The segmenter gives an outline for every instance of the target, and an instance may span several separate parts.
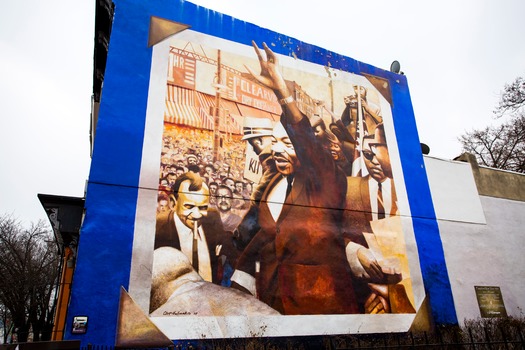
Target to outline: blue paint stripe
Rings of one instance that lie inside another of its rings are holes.
[[[393,100],[394,125],[401,159],[406,188],[410,206],[414,230],[426,293],[429,300],[435,324],[457,324],[457,317],[441,239],[438,224],[436,218],[420,145],[406,77],[400,77],[399,82],[391,81]]]
[[[144,5],[118,2],[111,37],[100,109],[86,199],[86,214],[82,228],[71,298],[64,339],[82,339],[82,345],[93,344],[114,344],[119,303],[120,287],[128,288],[138,187],[142,150],[151,61],[151,49],[147,47],[149,15]],[[74,336],[71,332],[73,316],[84,315],[89,317],[87,334]]]

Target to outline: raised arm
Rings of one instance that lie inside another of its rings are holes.
[[[265,59],[260,49],[254,41],[252,41],[252,45],[259,60],[261,71],[258,75],[251,67],[245,66],[252,78],[259,82],[261,84],[273,90],[283,109],[284,114],[290,119],[289,121],[294,124],[299,122],[303,117],[303,116],[298,107],[295,100],[290,92],[282,75],[279,70],[278,59],[277,55],[263,42],[263,48],[267,59]]]

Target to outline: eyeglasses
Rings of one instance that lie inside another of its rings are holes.
[[[217,195],[216,197],[218,200],[227,199],[231,200],[233,198],[229,195]]]
[[[387,147],[387,144],[385,143],[369,143],[369,146],[373,153],[376,154],[377,152],[377,148],[380,147]]]
[[[363,157],[368,160],[370,161],[375,157],[375,153],[371,151],[362,151]]]
[[[374,147],[382,146],[387,147],[387,144],[385,143],[370,142],[369,145],[371,148]]]

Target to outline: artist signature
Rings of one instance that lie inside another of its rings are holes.
[[[195,315],[199,314],[196,312],[192,312],[194,313],[187,311],[164,311],[163,314],[163,316],[171,316],[188,315]]]

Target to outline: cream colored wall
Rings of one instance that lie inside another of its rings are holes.
[[[477,189],[475,180],[469,163],[452,161],[434,158],[425,156],[424,160],[434,205],[436,216],[439,220],[466,222],[481,224],[485,224],[485,218]]]
[[[425,156],[425,163],[441,236],[458,319],[461,323],[466,319],[474,319],[480,317],[480,312],[476,297],[474,286],[496,286],[500,287],[508,315],[521,316],[525,306],[525,256],[522,251],[525,244],[524,228],[525,224],[525,202],[479,195],[469,163],[446,161]],[[494,176],[494,181],[499,180]]]

